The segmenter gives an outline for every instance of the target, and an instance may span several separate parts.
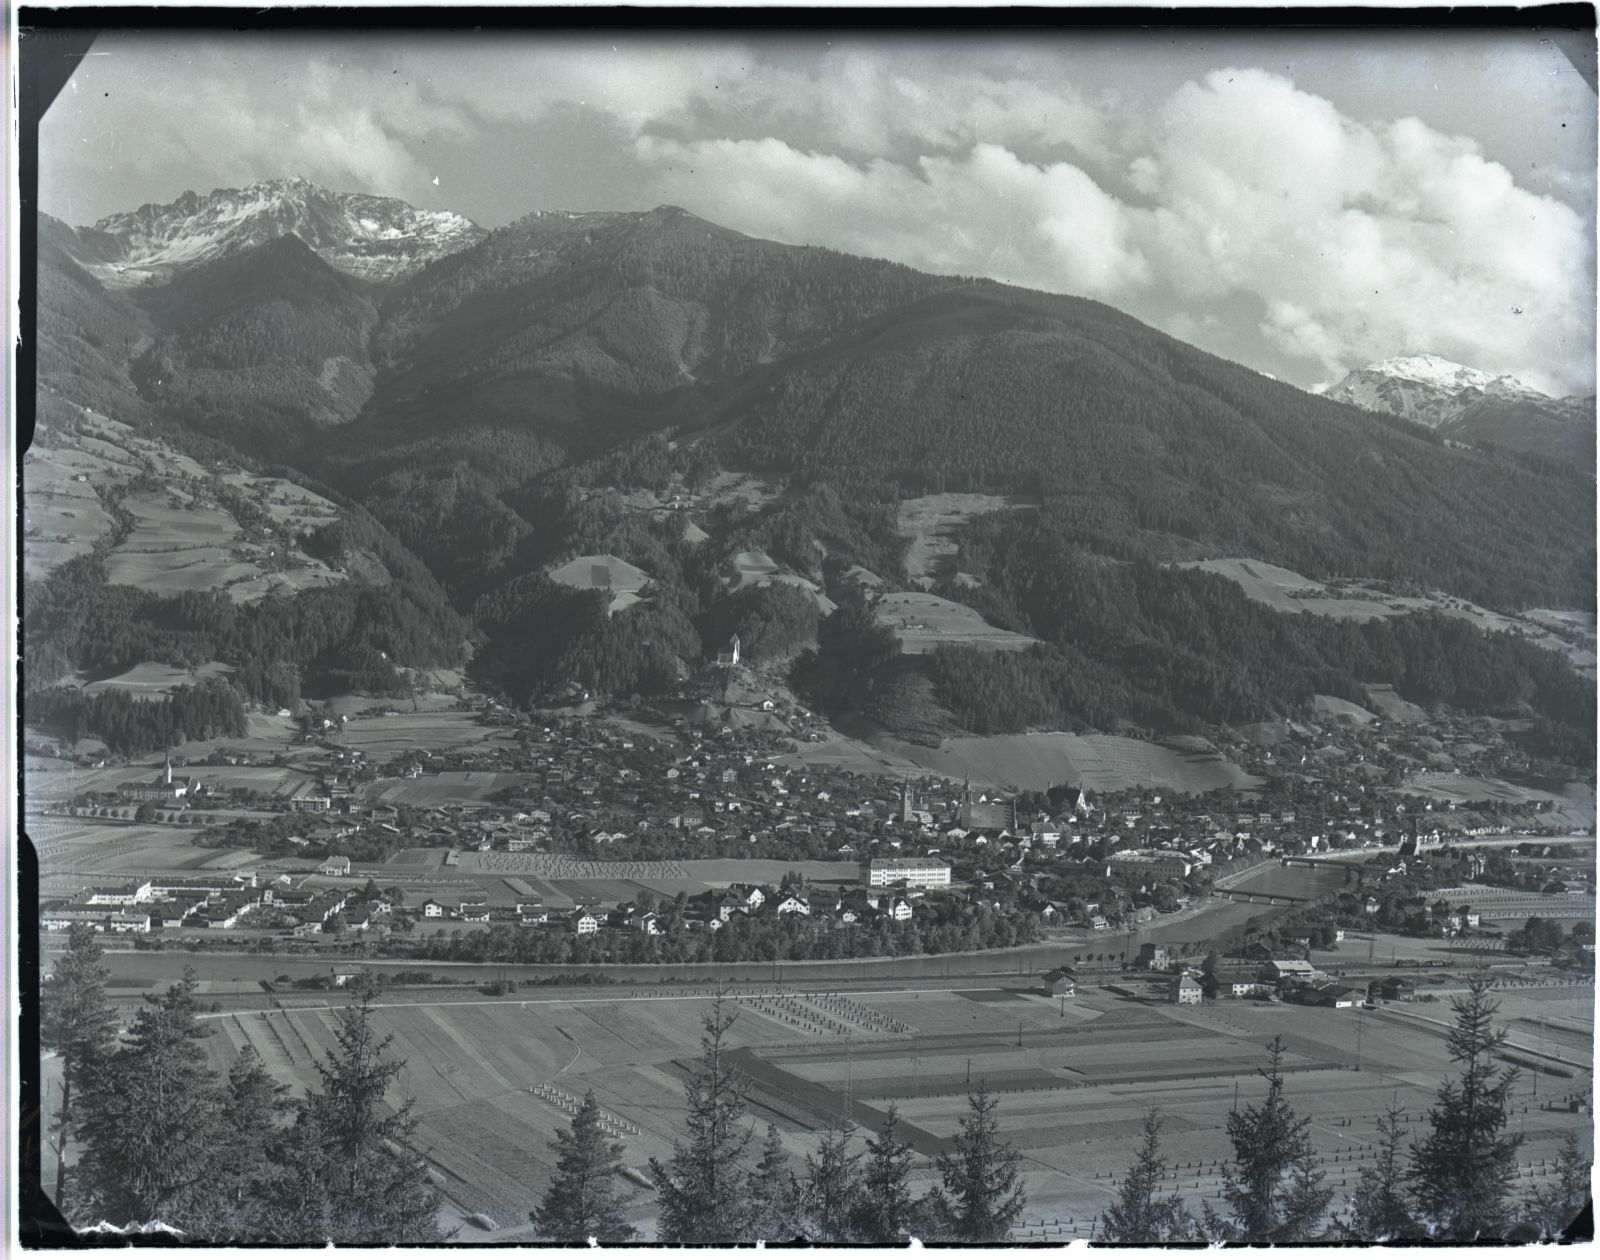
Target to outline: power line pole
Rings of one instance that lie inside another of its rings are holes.
[[[847,1083],[845,1095],[845,1120],[847,1128],[853,1127],[853,1039],[848,1032],[846,1036],[847,1054]]]

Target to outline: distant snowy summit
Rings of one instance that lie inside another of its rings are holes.
[[[1434,429],[1451,422],[1476,405],[1485,401],[1549,403],[1548,396],[1509,375],[1498,376],[1430,354],[1412,354],[1391,358],[1351,372],[1327,391],[1325,397],[1369,410],[1396,415]]]
[[[1495,375],[1429,354],[1414,354],[1388,359],[1351,372],[1324,396],[1371,411],[1396,415],[1433,430],[1451,441],[1471,446],[1527,452],[1551,458],[1577,468],[1594,469],[1596,408],[1594,395],[1552,398],[1509,375]]]
[[[354,193],[334,193],[299,176],[260,181],[242,189],[218,189],[205,196],[189,191],[167,205],[145,205],[132,212],[111,215],[89,228],[71,229],[76,260],[104,283],[119,285],[143,284],[287,235],[295,235],[335,269],[367,281],[402,280],[433,261],[476,245],[488,233],[459,213],[421,210],[397,199]]]

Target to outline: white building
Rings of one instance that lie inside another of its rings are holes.
[[[1191,869],[1191,862],[1184,854],[1163,850],[1147,852],[1128,852],[1115,854],[1108,859],[1106,876],[1119,876],[1143,879],[1166,880],[1178,880],[1187,876]]]
[[[951,883],[951,868],[949,863],[930,858],[873,858],[862,864],[862,882],[869,887],[887,887],[904,882],[906,886],[923,888],[948,887]]]

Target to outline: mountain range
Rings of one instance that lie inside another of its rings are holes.
[[[110,215],[89,228],[71,229],[82,266],[107,285],[150,284],[284,236],[295,235],[335,269],[362,280],[393,281],[413,274],[429,262],[474,245],[487,235],[486,231],[454,212],[419,210],[397,199],[350,193],[333,193],[298,176],[257,182],[242,189],[217,189],[204,197],[190,190],[168,205],[147,204],[131,212]]]
[[[1326,397],[1370,410],[1405,418],[1465,444],[1529,452],[1580,465],[1593,462],[1596,433],[1596,400],[1594,395],[1553,398],[1508,375],[1497,376],[1429,354],[1411,354],[1384,360],[1349,373],[1326,392]]]
[[[1415,357],[1318,397],[1193,348],[1100,303],[743,236],[670,205],[646,212],[538,213],[488,233],[460,217],[289,180],[185,197],[80,228],[40,221],[38,355],[41,400],[64,400],[186,443],[310,477],[368,512],[439,579],[459,612],[513,638],[557,606],[541,575],[577,554],[614,555],[654,576],[653,597],[626,613],[589,623],[584,601],[560,603],[580,646],[551,654],[572,672],[604,656],[609,678],[671,671],[660,652],[696,655],[694,617],[712,618],[732,556],[763,546],[795,577],[828,588],[854,563],[897,587],[907,583],[895,514],[902,498],[960,490],[1027,498],[1039,510],[974,523],[961,538],[960,568],[977,584],[947,592],[1009,629],[1046,638],[1038,618],[1069,634],[1050,585],[1082,560],[1112,566],[1249,555],[1319,579],[1358,577],[1466,597],[1493,608],[1594,608],[1593,456],[1556,465],[1499,440],[1495,452],[1467,448],[1483,407],[1544,413],[1563,406],[1514,383]],[[700,485],[717,469],[769,478],[786,492],[766,507],[705,502],[694,530],[620,498]],[[1116,647],[1116,670],[1147,669],[1148,645]],[[1159,596],[1103,592],[1110,602]]]

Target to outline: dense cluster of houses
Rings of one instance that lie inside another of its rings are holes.
[[[824,892],[769,885],[734,883],[727,888],[659,903],[650,898],[609,907],[593,902],[578,905],[571,912],[552,912],[539,900],[523,900],[512,906],[489,906],[483,896],[472,894],[447,902],[431,898],[418,907],[424,921],[510,923],[585,936],[609,930],[664,936],[678,931],[715,932],[736,918],[780,918],[797,915],[820,924],[843,927],[887,921],[899,924],[911,920],[916,912],[913,894],[875,889],[846,889]]]
[[[155,878],[90,887],[73,897],[50,902],[40,910],[44,930],[65,930],[81,922],[102,931],[145,933],[165,927],[228,929],[251,925],[251,911],[271,912],[256,916],[296,936],[319,933],[337,915],[345,927],[358,930],[374,926],[392,911],[388,901],[365,897],[360,890],[314,887],[287,874],[260,880],[253,871],[231,875]]]

